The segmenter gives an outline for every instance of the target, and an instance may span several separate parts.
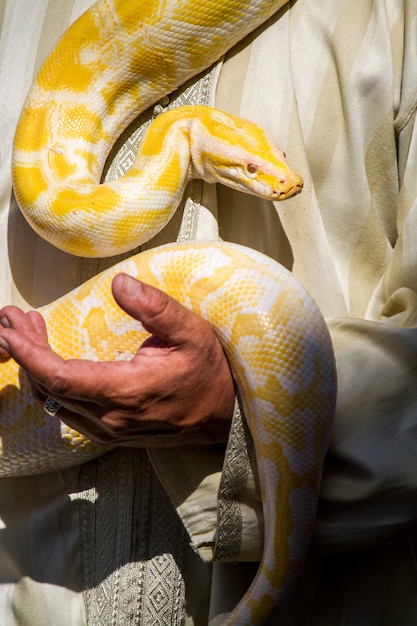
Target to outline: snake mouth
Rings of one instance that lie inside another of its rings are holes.
[[[288,199],[298,194],[302,191],[303,187],[303,182],[301,181],[291,186],[287,189],[283,190],[274,190],[271,194],[271,200],[279,201],[283,200]]]

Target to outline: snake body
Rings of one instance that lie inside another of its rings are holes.
[[[75,254],[104,256],[131,249],[162,228],[171,217],[188,179],[200,177],[274,200],[288,197],[301,190],[301,178],[289,167],[281,150],[255,125],[206,107],[189,107],[158,116],[141,144],[133,170],[114,183],[99,184],[105,161],[115,138],[143,110],[209,65],[281,7],[284,0],[205,0],[197,5],[189,0],[100,0],[69,29],[42,68],[24,106],[16,134],[13,161],[14,189],[21,209],[36,231],[58,247]],[[224,624],[261,624],[289,592],[299,572],[314,523],[321,474],[335,403],[336,390],[334,357],[327,327],[316,305],[291,274],[274,261],[254,251],[230,243],[193,243],[168,245],[127,259],[41,310],[46,320],[51,346],[65,358],[85,358],[95,360],[130,359],[145,337],[140,325],[114,306],[110,286],[113,276],[122,270],[162,289],[209,321],[222,343],[232,369],[254,441],[264,510],[265,532],[262,561],[252,586]],[[32,398],[26,379],[12,359],[1,363],[1,435],[0,474],[7,476],[25,475],[75,465],[100,454],[105,450],[44,413]]]
[[[158,224],[159,230],[170,217],[170,205],[165,220],[161,218],[161,197],[164,193],[171,198],[173,188],[178,188],[178,177],[170,180],[165,166],[163,181],[158,175],[167,153],[158,145],[161,162],[153,162],[144,172],[141,154],[133,170],[116,181],[99,185],[105,162],[115,140],[138,113],[169,93],[224,54],[230,47],[277,10],[285,0],[206,0],[198,5],[190,0],[101,0],[75,22],[64,35],[42,67],[25,103],[15,137],[13,159],[14,185],[18,202],[25,216],[36,232],[67,252],[85,256],[109,256],[132,249],[151,236],[138,229],[137,205],[146,201],[148,209],[143,221]],[[197,171],[187,172],[189,150],[181,164],[182,176],[202,175]],[[295,178],[287,188],[300,184],[300,178],[294,173]],[[284,178],[291,175],[286,165],[282,170]],[[281,152],[274,160],[284,160]]]
[[[123,271],[161,288],[208,320],[216,331],[225,350],[241,395],[243,407],[254,441],[264,509],[265,529],[263,557],[258,574],[250,591],[225,623],[246,625],[262,623],[275,604],[286,597],[299,572],[313,526],[323,461],[334,408],[335,383],[333,354],[326,325],[314,302],[291,274],[274,261],[255,251],[231,243],[194,243],[172,244],[144,252],[120,263],[43,309],[52,347],[65,358],[78,357],[92,359],[130,359],[145,337],[139,324],[116,307],[111,296],[111,280],[116,273]],[[0,367],[2,452],[0,459],[0,473],[8,476],[42,472],[83,462],[103,452],[103,448],[93,444],[54,418],[49,417],[31,396],[29,386],[12,360]]]

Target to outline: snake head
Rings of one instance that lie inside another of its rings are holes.
[[[274,154],[269,154],[265,156],[244,155],[241,163],[227,174],[234,174],[234,179],[229,181],[229,186],[235,184],[238,189],[269,200],[276,201],[287,199],[301,192],[303,185],[303,181],[301,176],[289,166],[284,153],[274,145]],[[281,154],[276,155],[277,151]]]
[[[198,149],[193,151],[193,164],[198,176],[209,182],[219,182],[231,188],[263,198],[274,201],[287,199],[301,192],[303,185],[302,177],[290,167],[283,152],[266,132],[253,122],[206,107],[210,112],[210,120],[205,124],[206,130],[204,135],[200,132],[200,138]]]

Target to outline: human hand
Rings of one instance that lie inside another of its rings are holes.
[[[216,443],[226,441],[234,406],[234,385],[231,373],[221,345],[210,325],[200,317],[163,292],[124,274],[118,274],[113,281],[112,289],[116,301],[122,309],[140,322],[151,335],[142,345],[130,361],[96,362],[75,359],[65,360],[50,349],[44,318],[37,311],[25,313],[17,307],[7,306],[0,310],[0,356],[10,355],[27,373],[35,396],[43,403],[49,395],[62,405],[58,415],[63,421],[95,442],[104,444],[142,447]]]

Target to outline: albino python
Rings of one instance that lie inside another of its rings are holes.
[[[102,0],[90,9],[67,31],[40,71],[26,101],[16,133],[13,160],[13,179],[16,196],[24,215],[39,234],[67,252],[88,256],[106,256],[132,249],[164,227],[177,206],[186,182],[196,176],[277,201],[301,191],[301,177],[290,169],[283,154],[262,131],[250,123],[206,107],[186,107],[159,116],[142,142],[133,169],[115,182],[99,184],[105,162],[114,140],[137,114],[205,68],[285,4],[284,0],[182,0]],[[51,344],[64,358],[130,359],[144,338],[140,325],[118,309],[111,298],[110,281],[121,270],[159,287],[207,319],[218,334],[229,360],[241,396],[246,417],[254,440],[265,516],[265,534],[262,561],[252,586],[225,623],[262,624],[275,606],[286,597],[299,572],[314,523],[323,460],[327,446],[336,393],[334,357],[326,325],[316,305],[289,272],[267,257],[236,245],[220,243],[171,244],[124,261],[43,309]],[[0,368],[1,404],[1,436],[0,473],[5,476],[18,476],[67,467],[101,454],[104,450],[45,413],[31,397],[27,380],[13,360],[4,360]]]

